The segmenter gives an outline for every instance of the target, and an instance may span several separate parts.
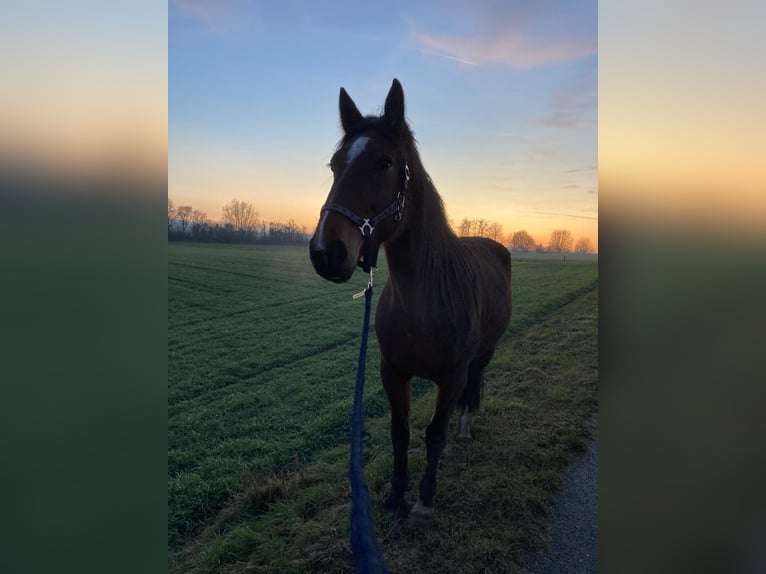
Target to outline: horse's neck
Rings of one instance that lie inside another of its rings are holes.
[[[400,235],[384,245],[391,281],[402,285],[420,283],[431,278],[434,274],[424,272],[440,266],[439,257],[447,257],[449,250],[446,243],[456,242],[456,238],[450,229],[442,208],[439,196],[428,181],[428,188],[421,191],[422,195],[410,203],[412,211],[405,221],[406,227]]]
[[[417,239],[410,230],[406,230],[395,239],[384,244],[390,280],[395,283],[402,284],[409,282],[409,279],[415,275],[420,255],[417,248]]]

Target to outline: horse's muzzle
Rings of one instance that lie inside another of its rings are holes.
[[[310,258],[317,273],[323,278],[334,282],[341,283],[348,281],[351,277],[355,269],[354,265],[349,266],[347,261],[348,257],[348,252],[345,243],[339,240],[335,240],[318,248],[313,245],[310,248]]]

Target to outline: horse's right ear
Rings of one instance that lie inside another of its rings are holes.
[[[348,132],[358,121],[362,119],[362,115],[353,101],[342,86],[340,89],[339,101],[340,119],[344,132]]]
[[[405,124],[404,111],[404,96],[402,86],[398,79],[394,78],[390,89],[385,101],[384,108],[384,112],[383,116],[387,123],[396,130],[400,129]]]

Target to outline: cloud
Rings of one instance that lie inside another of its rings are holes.
[[[584,108],[595,107],[597,103],[597,88],[598,84],[597,73],[597,61],[587,61],[568,82],[552,93],[549,99],[550,103],[554,108],[563,109],[580,109]]]
[[[444,54],[439,54],[437,51],[436,54],[451,60],[464,64],[472,66],[477,66],[481,65],[476,62],[464,59],[456,56],[452,56]]]
[[[598,170],[597,165],[594,164],[589,166],[574,168],[567,169],[562,171],[561,173],[568,173],[566,174],[576,173],[593,172]]]
[[[179,10],[205,25],[209,29],[215,32],[222,33],[242,30],[248,27],[253,20],[252,4],[244,0],[170,0]]]
[[[404,17],[417,43],[425,51],[461,63],[475,66],[498,65],[524,70],[577,59],[597,52],[597,36],[595,24],[595,13],[590,10],[591,2],[515,2],[511,1],[477,8],[472,4],[472,11],[459,14],[455,17],[470,20],[472,30],[479,29],[479,34],[466,35],[433,33],[417,28],[412,18]],[[587,9],[581,9],[584,3]]]
[[[581,125],[581,121],[575,115],[563,112],[557,111],[548,116],[541,117],[536,121],[542,126],[563,129],[572,129],[577,128]]]
[[[499,37],[484,39],[468,39],[446,36],[437,36],[415,31],[415,36],[422,46],[431,52],[443,57],[474,66],[493,64],[505,65],[517,69],[529,69],[575,59],[595,53],[597,49],[597,39],[588,37],[545,42],[522,37],[514,37],[509,34]]]
[[[588,216],[572,214],[557,212],[544,211],[536,210],[531,210],[532,212],[544,215],[547,215],[559,217],[567,217],[580,219],[593,220],[598,220],[598,216]]]
[[[548,104],[551,109],[551,113],[536,120],[538,124],[547,127],[563,129],[573,129],[592,124],[596,115],[597,105],[597,62],[593,59],[586,62],[575,75],[551,94],[548,99]]]

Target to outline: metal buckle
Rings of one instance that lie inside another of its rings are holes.
[[[365,231],[365,229],[369,229],[369,235],[371,235],[374,229],[374,227],[370,224],[370,220],[369,219],[365,219],[364,218],[363,223],[360,227],[359,225],[360,232],[361,232],[363,237],[366,236]]]

